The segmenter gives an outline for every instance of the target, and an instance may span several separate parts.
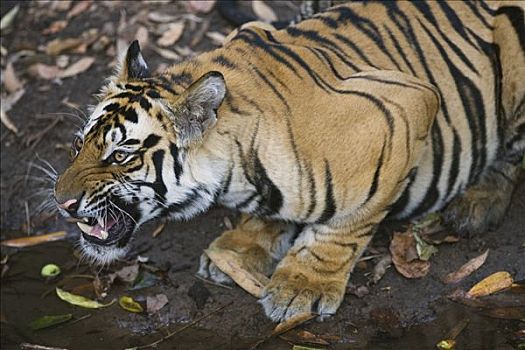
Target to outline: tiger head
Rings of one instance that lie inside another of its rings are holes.
[[[177,219],[187,219],[207,209],[215,200],[219,186],[218,175],[222,168],[215,163],[210,152],[206,152],[208,157],[205,161],[198,156],[208,131],[216,122],[216,113],[226,93],[224,78],[220,72],[208,72],[178,95],[161,79],[151,78],[137,41],[131,44],[117,73],[102,91],[98,105],[94,108],[85,125],[77,135],[72,147],[72,162],[55,183],[54,194],[60,213],[76,221],[81,231],[80,244],[85,254],[95,262],[105,264],[125,255],[131,237],[140,225],[154,218],[168,216]]]

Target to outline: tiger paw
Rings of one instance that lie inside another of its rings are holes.
[[[233,280],[229,276],[222,272],[210,258],[204,253],[200,256],[199,270],[196,274],[206,279],[210,279],[216,283],[229,285],[233,284]]]
[[[454,199],[443,212],[443,216],[446,224],[461,234],[474,234],[483,233],[496,226],[501,222],[504,216],[510,200],[510,195],[506,193],[498,193],[494,190],[488,191],[476,188],[471,188],[466,191],[460,196]]]
[[[344,297],[346,281],[337,281],[321,279],[317,276],[315,280],[308,277],[300,271],[293,272],[284,268],[276,270],[269,283],[264,290],[263,296],[259,301],[262,305],[267,316],[275,322],[281,322],[308,311],[319,315],[317,319],[321,321],[326,319],[335,314]]]

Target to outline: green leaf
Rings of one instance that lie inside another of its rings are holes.
[[[522,168],[525,169],[525,155],[524,153],[522,160]]]
[[[56,289],[56,293],[59,298],[73,305],[80,306],[86,308],[100,308],[109,306],[113,304],[115,300],[107,304],[102,304],[97,301],[86,298],[82,296],[76,295],[63,290],[57,287]]]
[[[65,314],[63,315],[46,315],[32,321],[29,325],[32,330],[37,330],[46,328],[54,326],[68,321],[72,318],[72,314]]]
[[[293,345],[292,350],[323,350],[319,348],[308,347],[301,345]]]
[[[41,273],[42,277],[54,277],[60,274],[61,272],[60,267],[54,264],[47,264],[42,268]]]
[[[427,243],[420,238],[417,233],[414,232],[413,234],[416,241],[416,248],[419,258],[424,261],[428,261],[432,255],[438,252],[438,249],[434,246],[430,244]]]
[[[119,298],[119,304],[121,307],[127,311],[136,313],[140,313],[144,311],[143,307],[137,302],[132,298],[128,296],[123,296]]]
[[[0,30],[3,30],[10,26],[18,12],[20,7],[19,5],[14,6],[9,12],[2,17],[0,21]]]
[[[430,213],[421,220],[414,224],[413,226],[413,230],[416,231],[420,231],[428,227],[436,224],[440,222],[441,222],[441,215],[438,213]]]

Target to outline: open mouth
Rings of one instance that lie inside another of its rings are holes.
[[[84,218],[79,222],[77,224],[80,229],[85,240],[100,245],[110,245],[123,240],[127,241],[133,232],[135,225],[134,221],[130,217],[124,216],[120,216],[117,218],[107,218],[105,221],[102,217],[96,218],[92,217],[88,218]]]

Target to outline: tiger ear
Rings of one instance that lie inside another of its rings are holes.
[[[137,39],[130,44],[117,72],[117,80],[121,82],[126,82],[132,80],[141,79],[150,77],[150,72],[148,67],[142,55],[140,49],[140,45]]]
[[[226,87],[223,75],[219,72],[215,71],[211,71],[200,78],[190,86],[179,97],[171,106],[173,110],[172,120],[177,131],[178,140],[177,142],[179,147],[187,147],[192,143],[200,141],[207,130],[215,125],[217,118],[217,110],[221,104],[226,94]]]

